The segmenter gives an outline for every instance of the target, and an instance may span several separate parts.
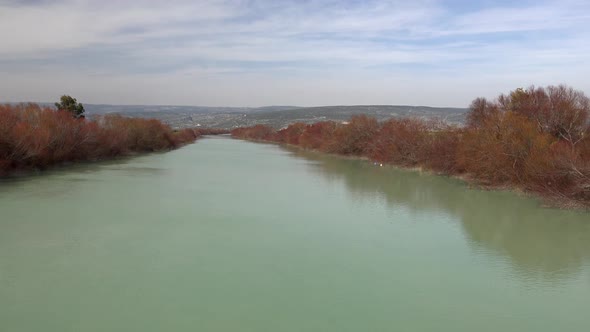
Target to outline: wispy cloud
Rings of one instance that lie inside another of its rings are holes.
[[[303,105],[357,103],[393,103],[461,106],[477,95],[493,95],[501,91],[528,84],[567,83],[588,91],[590,86],[584,79],[590,68],[585,62],[590,47],[587,24],[590,6],[586,1],[485,2],[420,0],[411,2],[405,1],[203,1],[175,0],[165,1],[97,1],[61,0],[57,1],[0,1],[0,92],[0,100],[50,100],[66,90],[89,102],[202,104],[221,105],[255,105],[286,103]]]

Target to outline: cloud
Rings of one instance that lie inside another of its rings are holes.
[[[0,72],[4,78],[0,84],[0,99],[21,100],[48,98],[48,94],[60,94],[60,85],[75,86],[83,99],[93,102],[143,103],[147,99],[153,102],[222,105],[287,103],[304,105],[372,102],[464,105],[475,96],[468,93],[497,94],[490,89],[509,89],[533,83],[569,83],[581,89],[590,88],[579,76],[589,71],[585,61],[589,50],[587,22],[590,5],[583,1],[498,3],[489,6],[479,5],[474,2],[421,0],[417,1],[258,1],[254,0],[218,1],[173,0],[169,1],[90,1],[62,0],[58,1],[13,1],[0,3]],[[305,92],[306,98],[298,102],[290,97],[292,91]],[[420,88],[433,86],[432,82],[440,83],[443,92]],[[391,92],[387,98],[388,85],[403,90],[403,95]],[[97,82],[113,87],[118,93],[102,87]],[[264,93],[257,91],[256,86],[264,87]],[[419,94],[424,101],[411,97]],[[38,81],[29,85],[25,79]],[[188,93],[197,90],[208,93]],[[400,87],[401,80],[407,88]]]

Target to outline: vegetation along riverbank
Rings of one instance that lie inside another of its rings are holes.
[[[352,156],[366,157],[377,162],[407,167],[419,167],[441,174],[459,176],[469,181],[488,187],[514,188],[538,195],[560,207],[590,207],[590,100],[581,92],[566,86],[549,86],[515,90],[492,101],[477,97],[471,104],[466,125],[461,127],[442,122],[415,118],[397,118],[381,122],[363,115],[353,116],[347,124],[328,121],[309,125],[296,123],[278,131],[263,125],[232,130],[232,136],[236,138],[268,141],[293,145],[329,153]]]
[[[108,115],[95,117],[91,120],[85,118],[83,106],[68,96],[63,96],[60,103],[56,103],[56,108],[42,107],[36,104],[0,105],[0,176],[5,176],[15,172],[46,168],[53,165],[73,162],[101,160],[130,155],[138,153],[170,150],[195,141],[200,135],[209,134],[209,130],[193,129],[174,130],[159,120],[123,117],[119,115]]]

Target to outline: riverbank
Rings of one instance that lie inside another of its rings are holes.
[[[507,189],[540,197],[547,205],[569,209],[590,209],[590,127],[588,123],[590,111],[590,101],[580,92],[561,86],[544,89],[516,90],[508,96],[501,95],[494,103],[478,98],[472,104],[466,127],[458,127],[441,122],[412,118],[392,119],[380,123],[375,119],[362,115],[353,117],[346,123],[325,121],[309,125],[296,123],[279,130],[262,125],[232,130],[232,136],[238,138],[287,144],[331,154],[367,158],[375,162],[406,168],[419,168],[437,174],[455,177],[484,189]]]
[[[486,191],[507,191],[512,192],[520,196],[539,199],[544,207],[568,210],[590,211],[590,204],[560,197],[540,194],[536,192],[528,191],[524,188],[503,184],[493,184],[484,182],[476,178],[470,174],[451,174],[434,171],[430,169],[419,166],[405,166],[388,163],[381,163],[364,156],[346,155],[326,152],[316,149],[310,149],[295,145],[270,140],[250,139],[232,137],[235,139],[244,140],[256,143],[271,144],[288,147],[292,149],[315,153],[328,156],[331,156],[346,160],[347,159],[364,161],[371,163],[377,167],[386,167],[435,176],[440,176],[455,179],[464,182],[470,187]]]
[[[21,104],[19,105],[0,105],[0,176],[4,177],[13,174],[24,174],[57,166],[81,162],[90,162],[107,160],[150,152],[171,150],[193,142],[207,131],[195,129],[174,130],[167,125],[155,119],[128,118],[117,115],[108,115],[88,120],[84,118],[75,118],[68,112],[56,110],[34,104]]]

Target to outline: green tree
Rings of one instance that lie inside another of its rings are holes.
[[[58,110],[70,112],[74,118],[84,118],[84,114],[85,110],[82,104],[78,103],[76,99],[68,95],[62,95],[59,103],[55,103],[55,106]]]

